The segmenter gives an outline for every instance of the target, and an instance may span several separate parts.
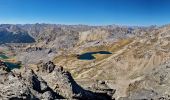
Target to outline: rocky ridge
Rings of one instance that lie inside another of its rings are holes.
[[[64,70],[62,67],[57,66],[52,63],[54,62],[49,62],[45,63],[40,63],[35,71],[29,68],[24,70],[19,69],[15,69],[12,71],[7,71],[4,66],[1,66],[1,70],[0,81],[1,79],[0,88],[1,88],[0,93],[0,98],[3,99],[26,99],[45,100],[64,99],[74,99],[93,100],[95,99],[100,100],[106,100],[111,99],[113,94],[114,94],[114,90],[110,91],[107,91],[107,88],[105,93],[101,93],[97,91],[93,92],[88,90],[86,90],[79,86],[74,80],[69,72]],[[100,95],[103,94],[103,96]]]

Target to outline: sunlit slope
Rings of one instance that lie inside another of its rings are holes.
[[[64,68],[70,71],[73,75],[75,79],[79,81],[88,80],[107,80],[112,82],[114,84],[110,85],[117,88],[116,96],[117,95],[126,96],[127,94],[127,90],[129,86],[129,84],[142,79],[146,76],[146,74],[150,73],[154,67],[164,63],[169,60],[170,60],[170,32],[170,28],[166,27],[166,29],[164,28],[140,35],[133,38],[124,39],[105,45],[94,46],[82,48],[81,49],[77,47],[68,53],[65,53],[56,57],[54,60],[57,64],[64,66]],[[107,51],[112,53],[108,55],[97,54],[93,54],[94,58],[96,59],[90,60],[85,60],[77,59],[77,55],[89,52],[94,52],[97,51]]]

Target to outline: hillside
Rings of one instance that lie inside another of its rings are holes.
[[[159,27],[155,26],[145,27],[133,27],[112,25],[104,26],[71,25],[40,24],[12,25],[8,24],[6,25],[1,25],[1,29],[4,37],[10,37],[11,42],[8,44],[3,44],[2,48],[7,48],[7,50],[14,53],[13,58],[18,61],[21,61],[23,66],[28,66],[36,72],[37,67],[43,62],[53,61],[55,65],[62,66],[65,70],[69,71],[77,83],[85,89],[95,91],[91,88],[95,85],[93,84],[104,83],[110,89],[115,90],[115,93],[111,97],[116,99],[120,98],[125,99],[157,99],[164,98],[168,99],[170,94],[169,87],[169,74],[168,70],[170,61],[170,26],[168,25],[163,26]],[[40,72],[35,73],[41,77],[48,83],[49,87],[53,89],[54,84],[49,77],[54,76],[50,74],[45,75]],[[13,36],[15,37],[15,40],[12,40]],[[13,41],[17,41],[16,43]]]

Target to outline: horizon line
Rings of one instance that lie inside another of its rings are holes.
[[[91,26],[115,26],[130,27],[153,27],[151,26],[159,27],[167,25],[170,25],[170,23],[166,24],[160,24],[162,25],[157,24],[145,25],[133,25],[119,24],[84,24],[78,23],[74,24],[70,24],[66,23],[68,24],[64,23],[57,23],[43,22],[35,22],[33,23],[0,23],[0,25],[6,25],[4,24],[9,25],[7,24],[12,25],[32,25],[39,24],[54,25],[68,25],[69,26],[70,25],[75,26],[73,25],[78,26],[78,25]]]

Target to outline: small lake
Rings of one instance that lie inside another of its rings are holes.
[[[6,66],[11,70],[15,68],[20,68],[22,66],[20,64],[12,63],[4,60],[9,59],[9,57],[8,57],[4,54],[0,54],[0,60],[3,60]]]
[[[97,59],[92,55],[95,54],[113,54],[111,52],[105,51],[99,51],[97,52],[90,52],[84,53],[78,56],[77,59],[84,60],[90,60]]]
[[[15,68],[20,68],[22,66],[19,64],[17,64],[9,62],[5,62],[6,66],[11,70]]]
[[[10,57],[5,56],[7,55],[1,54],[0,55],[0,59],[8,59]]]

